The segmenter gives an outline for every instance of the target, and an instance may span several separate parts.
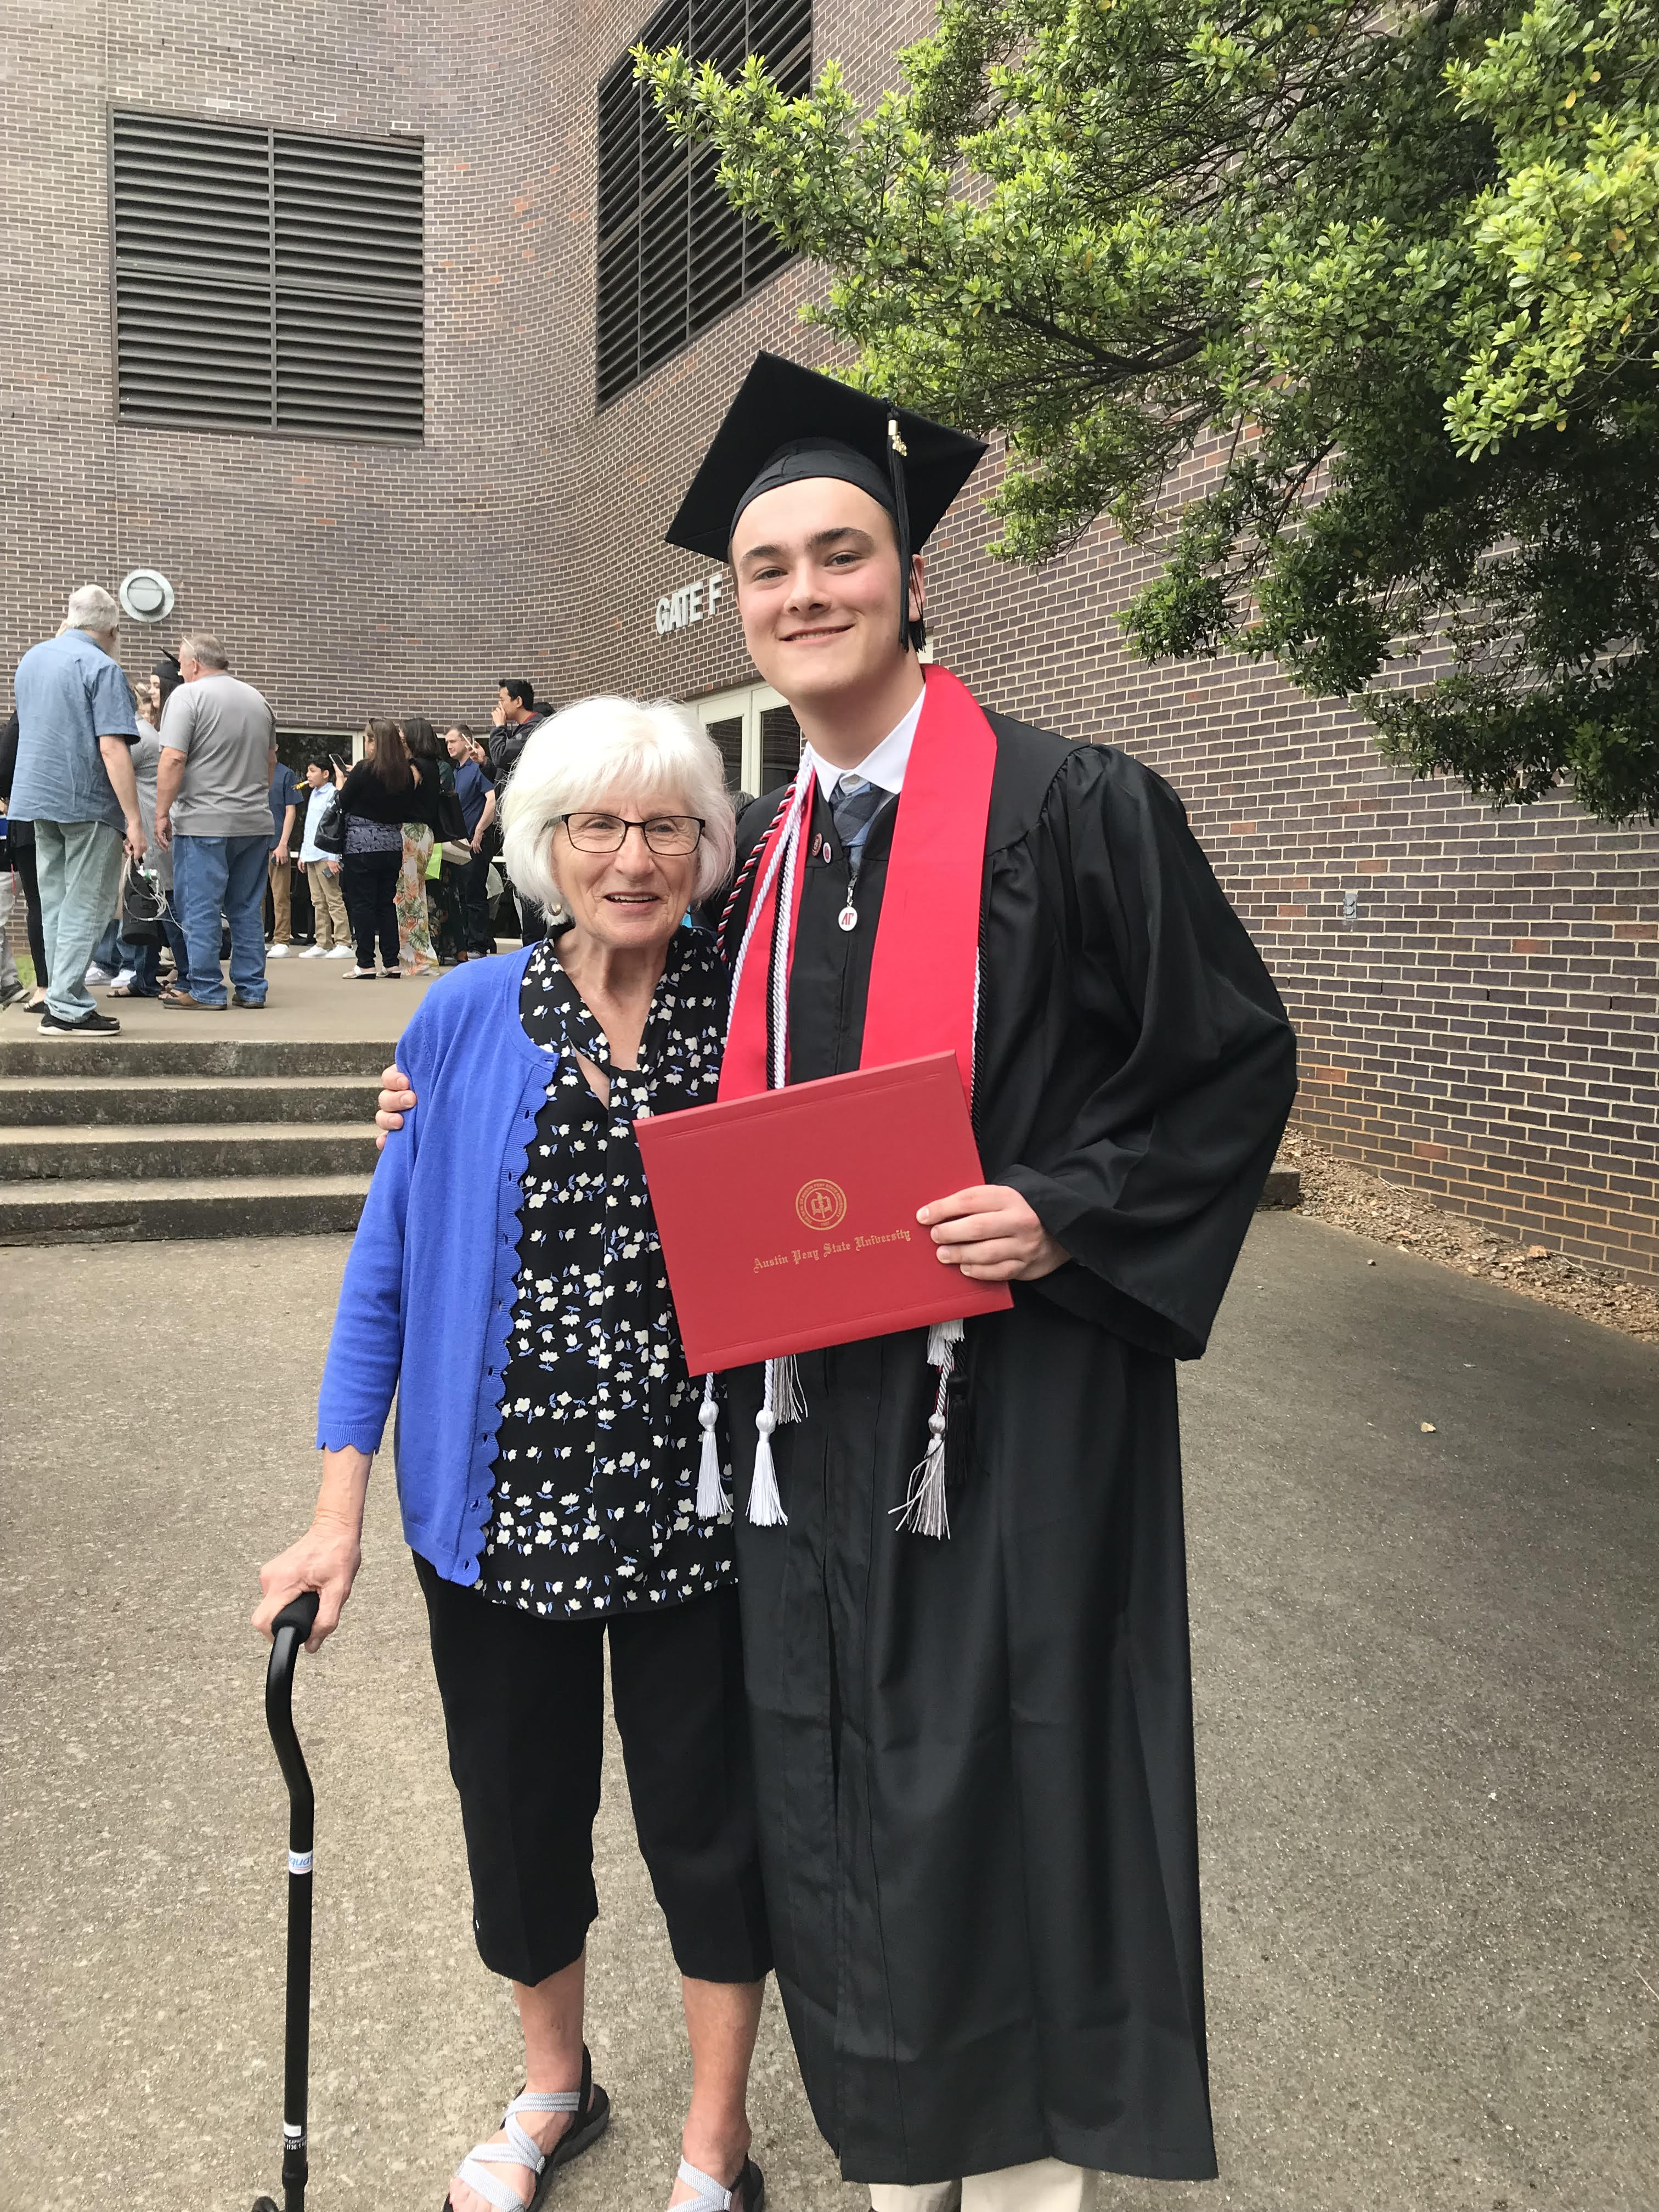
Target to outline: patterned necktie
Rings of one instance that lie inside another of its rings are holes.
[[[853,874],[856,876],[872,822],[894,795],[888,790],[858,776],[844,774],[839,778],[830,800],[832,817],[838,834],[847,851]]]

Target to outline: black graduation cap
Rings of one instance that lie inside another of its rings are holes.
[[[786,483],[824,476],[853,483],[878,500],[894,518],[902,577],[987,450],[984,443],[770,353],[759,353],[729,408],[665,535],[666,543],[717,561],[726,560],[736,520],[751,500]],[[923,642],[922,625],[908,619],[908,595],[901,601],[901,648]]]

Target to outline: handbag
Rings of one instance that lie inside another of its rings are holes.
[[[441,791],[436,800],[434,826],[436,839],[441,843],[464,843],[469,842],[464,811],[458,794],[453,791]]]
[[[128,859],[125,864],[122,881],[120,936],[132,945],[161,945],[164,935],[161,919],[165,901],[154,872]]]
[[[311,841],[318,849],[333,858],[341,857],[345,848],[345,817],[340,806],[337,791],[331,795],[312,832]]]
[[[436,849],[444,863],[453,867],[460,868],[470,865],[477,856],[470,842],[462,838],[444,841]]]

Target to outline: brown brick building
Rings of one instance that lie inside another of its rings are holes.
[[[691,312],[740,250],[696,176],[665,216],[647,151],[635,233],[599,188],[600,83],[652,16],[648,0],[538,12],[512,4],[222,10],[113,0],[94,18],[15,10],[7,25],[9,157],[0,224],[10,281],[4,360],[0,613],[9,657],[54,625],[68,586],[155,567],[179,593],[167,641],[186,623],[216,628],[290,729],[349,729],[376,711],[486,715],[498,674],[524,674],[556,700],[603,688],[700,699],[752,788],[769,731],[729,593],[659,539],[694,455],[757,345],[823,361],[823,340],[796,324],[811,272],[787,266],[678,345],[663,338],[664,266],[689,253]],[[1655,1052],[1659,974],[1659,832],[1599,830],[1567,802],[1495,816],[1441,783],[1410,783],[1384,769],[1363,725],[1335,702],[1308,702],[1269,671],[1232,663],[1147,667],[1126,653],[1114,618],[1146,565],[1103,528],[1039,574],[990,564],[975,486],[936,541],[929,611],[937,651],[993,704],[1083,738],[1118,743],[1168,775],[1280,983],[1303,1039],[1304,1123],[1338,1149],[1528,1238],[1642,1274],[1659,1273]],[[813,60],[840,55],[856,88],[874,90],[926,11],[820,0],[810,20]],[[120,117],[141,134],[196,133],[210,187],[159,198],[112,176]],[[422,162],[413,294],[372,176],[383,147]],[[644,374],[618,372],[616,313],[602,332],[595,303],[601,253],[613,303],[619,254],[637,266]],[[801,28],[806,0],[711,0],[706,14],[767,47]],[[179,226],[215,231],[219,143],[236,153],[230,263],[177,258]],[[216,331],[240,331],[234,373],[270,423],[226,428],[201,397],[231,373]],[[178,370],[206,428],[144,410],[143,375]],[[386,430],[414,343],[420,435]],[[267,304],[258,195],[267,141],[272,192]],[[137,673],[150,640],[130,625],[122,653]],[[601,341],[613,396],[596,400]],[[770,775],[787,747],[774,716]]]

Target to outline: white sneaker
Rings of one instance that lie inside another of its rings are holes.
[[[274,943],[266,947],[266,958],[283,957],[289,957],[291,948],[288,944]]]
[[[301,951],[299,957],[302,958],[320,957],[328,957],[325,948],[313,945]]]
[[[325,957],[335,959],[355,959],[355,953],[350,946],[338,945],[328,951]]]
[[[129,968],[123,968],[113,979],[116,988],[130,988],[136,980],[136,971]]]
[[[109,985],[117,980],[115,974],[94,963],[88,966],[82,981],[88,987]]]

